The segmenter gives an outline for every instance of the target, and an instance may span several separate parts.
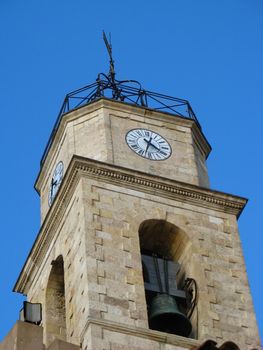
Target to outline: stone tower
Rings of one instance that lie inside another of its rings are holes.
[[[220,344],[228,340],[235,342],[242,349],[250,349],[259,345],[259,337],[238,234],[237,220],[246,203],[246,199],[210,189],[206,165],[206,160],[211,149],[187,101],[176,99],[171,101],[165,96],[134,88],[125,90],[124,85],[110,85],[111,98],[105,97],[105,91],[109,88],[108,81],[99,80],[90,87],[94,95],[86,94],[78,107],[70,108],[69,103],[72,96],[79,96],[79,89],[75,94],[68,95],[41,162],[41,167],[35,186],[40,196],[41,206],[41,228],[15,286],[14,290],[27,296],[29,302],[42,304],[42,322],[38,329],[43,327],[43,342],[46,348],[55,348],[53,344],[65,344],[60,349],[109,350],[121,350],[160,349],[169,350],[188,349],[208,339],[214,340]],[[166,256],[174,269],[174,284],[179,291],[190,297],[191,315],[187,312],[187,303],[181,303],[180,309],[190,321],[191,331],[186,337],[155,327],[149,327],[150,302],[145,267],[142,260],[147,255],[150,262],[152,254],[157,262]],[[184,283],[187,278],[195,282],[195,290],[187,290]],[[151,108],[151,97],[166,109]],[[187,109],[187,115],[179,112],[180,105]],[[131,91],[136,98],[130,101]]]

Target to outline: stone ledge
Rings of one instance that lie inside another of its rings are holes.
[[[177,346],[188,349],[200,345],[200,341],[171,334],[166,333],[144,328],[135,327],[124,325],[111,321],[104,320],[100,319],[97,319],[89,317],[87,321],[83,331],[81,335],[81,340],[85,333],[88,329],[90,325],[94,325],[99,326],[110,331],[144,338],[161,343]]]
[[[141,191],[175,200],[178,200],[189,203],[204,207],[226,212],[230,212],[238,217],[241,213],[248,199],[209,189],[182,182],[148,174],[139,171],[135,171],[130,169],[78,156],[74,156],[69,167],[70,169],[72,167],[72,163],[75,163],[75,169],[78,171],[83,171],[83,175],[98,179],[101,181],[106,181],[117,185]]]
[[[78,346],[73,344],[57,339],[55,339],[47,349],[48,350],[78,350],[81,348]],[[35,348],[34,350],[36,350]]]

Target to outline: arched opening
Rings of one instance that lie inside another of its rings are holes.
[[[46,345],[48,346],[54,339],[58,338],[66,341],[66,323],[65,300],[65,295],[64,272],[64,265],[63,258],[64,257],[60,256],[52,262],[52,268],[49,276],[46,293],[46,305],[45,309],[46,317],[45,329],[46,337]]]
[[[139,228],[139,233],[141,250],[148,250],[156,253],[162,256],[166,256],[174,260],[179,261],[183,259],[184,252],[190,244],[190,241],[186,233],[178,227],[171,223],[164,220],[151,219],[142,222]]]
[[[149,324],[150,328],[184,336],[189,336],[192,329],[191,323],[187,316],[189,304],[188,301],[188,295],[184,288],[188,262],[190,256],[189,251],[191,244],[189,239],[185,232],[173,224],[163,220],[150,219],[145,221],[140,225],[139,230],[140,245],[142,257],[143,274]]]

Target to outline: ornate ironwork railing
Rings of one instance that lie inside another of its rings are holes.
[[[74,91],[67,94],[60,110],[58,116],[41,160],[41,166],[42,166],[49,150],[60,122],[64,114],[79,108],[101,98],[107,98],[112,100],[119,101],[140,106],[154,110],[173,114],[178,116],[195,120],[199,128],[202,129],[189,102],[186,100],[161,94],[155,92],[144,90],[139,82],[134,80],[127,80],[119,81],[111,78],[103,73],[99,73],[97,80],[94,83]]]
[[[140,83],[134,80],[129,80],[121,81],[115,80],[114,83],[109,80],[107,76],[101,73],[96,82],[67,94],[64,100],[63,104],[59,113],[59,117],[68,112],[71,111],[102,97],[125,102],[145,107],[159,111],[168,112],[179,116],[194,119],[197,123],[197,119],[188,101],[186,100],[173,97],[142,89]],[[104,79],[100,79],[102,75]]]

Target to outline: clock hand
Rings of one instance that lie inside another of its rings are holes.
[[[150,145],[159,151],[159,148],[154,145],[155,144],[150,143]]]
[[[152,137],[151,136],[149,140],[148,140],[144,138],[144,140],[147,144],[147,146],[145,152],[146,153],[148,149],[151,144]]]
[[[147,142],[147,147],[145,151],[146,153],[150,145],[151,146],[153,147],[158,150],[160,149],[157,147],[152,143],[151,144],[152,138],[151,136],[149,140],[148,140],[144,138],[144,141]]]
[[[57,180],[54,180],[52,177],[51,188],[51,196],[55,195],[54,194],[54,189],[57,183]]]

